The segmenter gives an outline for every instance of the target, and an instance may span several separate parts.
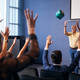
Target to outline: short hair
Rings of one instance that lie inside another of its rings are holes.
[[[13,57],[13,53],[9,51],[8,50],[5,57],[8,58],[12,58]]]
[[[52,50],[51,58],[53,63],[58,64],[60,64],[62,59],[62,52],[59,50],[54,50],[53,52]]]

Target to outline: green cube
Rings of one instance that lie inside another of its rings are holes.
[[[62,10],[58,10],[56,13],[56,17],[59,19],[63,18],[64,16],[64,12]]]

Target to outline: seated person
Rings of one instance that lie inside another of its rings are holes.
[[[5,59],[13,57],[13,55],[12,51],[14,46],[16,42],[16,39],[18,38],[15,37],[11,46],[7,52],[5,58]],[[29,42],[29,38],[26,38],[25,44],[24,45],[20,51],[17,57],[21,57],[23,54]],[[11,75],[11,79],[16,80],[20,80],[18,74],[17,73],[13,73],[15,74]]]
[[[16,37],[15,37],[11,46],[7,52],[5,57],[7,58],[12,57],[13,57],[13,55],[12,51],[17,39]],[[29,38],[26,38],[26,41],[23,47],[20,51],[17,57],[21,57],[23,54],[29,42]],[[0,32],[0,54],[2,50],[3,41],[3,37]],[[0,22],[4,21],[2,20],[4,19],[0,20]]]
[[[8,39],[9,33],[9,29],[7,26],[4,34],[1,30],[1,33],[4,39],[3,42],[2,50],[0,56],[0,67],[1,65],[0,70],[0,80],[11,80],[11,76],[20,71],[26,67],[31,63],[38,58],[39,54],[39,49],[36,35],[35,34],[35,28],[34,30],[35,26],[35,22],[37,18],[38,15],[36,15],[36,16],[33,20],[33,11],[31,11],[31,16],[30,13],[29,9],[28,9],[24,11],[25,13],[26,20],[27,22],[27,26],[29,37],[29,48],[28,52],[26,52],[23,56],[15,58],[6,58],[6,59],[2,57],[5,57],[7,52]]]
[[[45,51],[44,49],[43,58],[43,66],[45,70],[47,70],[57,72],[70,73],[73,71],[74,71],[75,67],[79,64],[78,63],[80,56],[80,34],[77,41],[78,48],[77,53],[77,54],[76,58],[74,60],[69,66],[65,65],[61,65],[62,59],[62,52],[60,50],[56,50],[52,51],[51,57],[53,65],[52,63],[51,67],[49,64],[48,57],[48,49],[51,43],[52,45],[53,41],[51,41],[51,37],[53,36],[49,35],[46,40]]]
[[[6,58],[11,57],[13,57],[13,53],[12,52],[13,48],[16,43],[17,38],[15,37],[11,46],[9,49],[6,54]],[[21,57],[23,54],[29,42],[29,38],[26,38],[25,44],[24,45],[20,51],[17,57]],[[2,50],[3,38],[1,34],[0,35],[0,53]]]

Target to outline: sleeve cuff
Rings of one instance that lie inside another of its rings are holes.
[[[48,48],[44,48],[44,50],[48,50]]]
[[[29,38],[30,40],[35,39],[37,40],[37,36],[35,34],[31,34],[30,36],[29,34]]]
[[[80,49],[77,49],[77,51],[80,51]]]

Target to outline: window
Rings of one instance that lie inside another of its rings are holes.
[[[0,30],[2,30],[4,32],[6,24],[6,0],[0,0],[0,20],[3,19],[3,20],[0,24]]]
[[[24,0],[0,0],[0,4],[2,2],[2,5],[0,5],[1,7],[0,7],[0,12],[2,12],[2,14],[5,13],[5,16],[3,15],[3,17],[1,19],[6,19],[3,21],[5,25],[7,25],[9,28],[10,29],[10,36],[23,36],[24,35],[24,32],[23,31],[24,31],[23,22],[24,22],[23,19],[24,16],[23,16],[24,15],[24,11],[23,11],[23,4],[24,4]],[[4,2],[6,5],[4,6]],[[3,30],[5,29],[2,27]],[[3,11],[3,8],[4,8],[4,11]],[[4,18],[5,17],[5,18]],[[2,23],[1,23],[2,24]]]
[[[72,20],[80,20],[80,0],[69,0],[71,1],[71,5],[70,18]]]

